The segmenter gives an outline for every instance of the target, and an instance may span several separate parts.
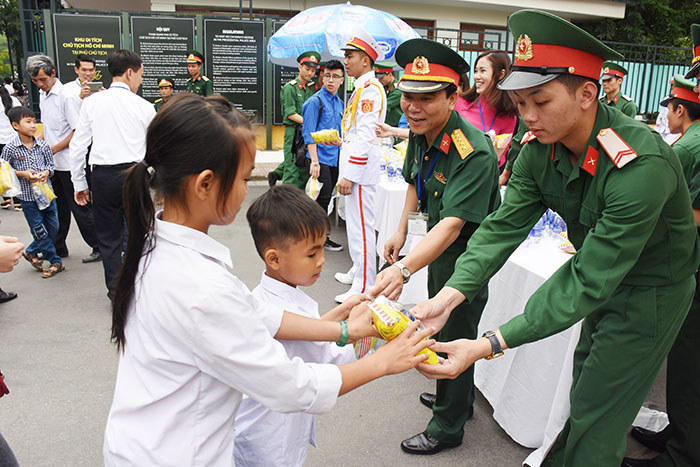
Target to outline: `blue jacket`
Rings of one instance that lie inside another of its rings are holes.
[[[343,101],[338,97],[333,95],[324,88],[312,95],[302,106],[303,128],[303,134],[306,145],[315,143],[311,136],[311,132],[329,129],[336,129],[340,138],[342,138],[341,122],[343,113]],[[338,165],[338,159],[340,151],[340,147],[331,145],[324,145],[318,144],[317,149],[319,163],[334,167]],[[319,122],[319,98],[322,103],[322,110]],[[307,158],[309,158],[308,151]]]

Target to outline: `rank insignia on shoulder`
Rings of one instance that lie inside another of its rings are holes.
[[[521,141],[521,145],[524,144],[525,144],[535,139],[536,139],[536,137],[532,131],[529,131],[524,134],[522,139]]]
[[[363,100],[361,103],[361,111],[364,113],[369,113],[373,111],[374,105],[374,101],[372,100]]]
[[[452,133],[451,136],[457,150],[459,154],[461,159],[463,160],[475,150],[460,128],[456,128]]]
[[[443,174],[436,171],[435,170],[433,174],[436,179],[443,184],[445,184],[447,183],[447,179]]]
[[[624,94],[620,95],[626,100],[631,102],[632,100],[632,98]]]
[[[450,136],[446,133],[444,133],[440,146],[440,149],[446,154],[448,154],[451,144],[451,140]]]
[[[202,76],[202,80],[207,81],[209,81],[209,78],[205,77],[207,76]]]
[[[596,138],[597,140],[613,162],[617,168],[621,168],[628,163],[637,157],[637,153],[611,128],[601,129]]]

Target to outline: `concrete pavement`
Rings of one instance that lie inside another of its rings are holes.
[[[118,359],[116,348],[109,343],[111,316],[104,283],[101,263],[83,265],[79,259],[91,253],[74,224],[67,239],[71,256],[65,260],[67,270],[51,279],[43,279],[23,258],[13,272],[0,275],[0,287],[20,294],[16,300],[0,305],[0,368],[6,376],[11,394],[0,399],[0,430],[14,450],[21,466],[97,466],[102,464],[101,452],[104,428],[112,397]],[[492,418],[492,408],[478,393],[474,419],[468,422],[463,445],[432,457],[409,456],[400,450],[399,441],[424,430],[431,413],[417,401],[419,393],[433,389],[434,383],[412,371],[379,380],[342,397],[330,413],[317,417],[316,429],[317,449],[309,447],[308,466],[388,466],[393,465],[518,466],[530,451],[514,443]],[[266,187],[253,186],[238,218],[229,226],[211,228],[211,235],[231,248],[235,274],[251,288],[257,285],[263,265],[255,250],[244,216],[248,206]],[[319,303],[322,312],[334,306],[333,297],[347,288],[333,280],[333,273],[348,270],[350,263],[347,248],[342,252],[326,252],[326,263],[319,282],[306,290]],[[22,213],[0,210],[0,234],[17,236],[27,245],[31,240]],[[650,398],[654,407],[664,409],[663,371]],[[635,441],[628,441],[628,454],[648,454]],[[333,228],[332,239],[346,245],[345,230]]]

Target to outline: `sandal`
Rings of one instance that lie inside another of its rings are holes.
[[[44,270],[43,265],[43,261],[37,256],[33,254],[30,254],[23,250],[22,255],[37,271],[43,272]]]
[[[9,199],[8,199],[0,202],[0,207],[3,209],[8,209],[12,208],[12,201]]]
[[[61,263],[54,263],[50,265],[48,269],[45,269],[42,273],[42,278],[50,278],[54,276],[60,272],[64,271],[65,269],[64,265]]]
[[[23,211],[22,210],[21,204],[14,204],[14,211],[19,212]]]

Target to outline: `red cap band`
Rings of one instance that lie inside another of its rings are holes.
[[[376,68],[375,71],[377,73],[391,73],[393,72],[393,68],[389,67],[385,68]]]
[[[618,70],[608,69],[608,71],[604,71],[603,75],[612,75],[620,78],[624,78],[625,75],[620,71]]]
[[[444,82],[448,82],[458,86],[460,81],[460,77],[458,73],[449,67],[433,63],[422,62],[413,61],[415,62],[406,64],[405,71],[400,80],[419,81]],[[416,65],[421,62],[420,66]]]
[[[346,44],[356,48],[368,54],[373,61],[377,60],[378,56],[377,52],[366,42],[356,37],[351,37],[350,41]]]
[[[318,59],[314,56],[306,56],[308,57],[304,57],[298,62],[301,64],[308,62],[311,62],[315,64],[318,64]]]
[[[699,61],[700,61],[700,44],[694,48],[694,58],[692,62],[693,64]]]
[[[695,103],[700,104],[700,98],[697,93],[693,91],[686,88],[674,86],[672,90],[671,95],[677,98],[681,99]]]
[[[568,67],[571,74],[587,77],[597,81],[600,76],[600,71],[602,67],[603,58],[591,53],[579,50],[561,46],[546,44],[532,44],[531,58],[525,60],[516,58],[513,64],[518,66],[533,67],[548,67],[555,68]]]

